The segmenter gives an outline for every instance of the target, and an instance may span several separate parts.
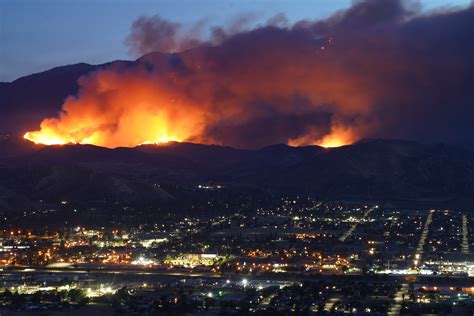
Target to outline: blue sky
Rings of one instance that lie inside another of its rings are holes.
[[[139,16],[159,14],[163,18],[186,24],[190,24],[204,18],[208,19],[211,25],[222,25],[231,18],[244,14],[252,14],[262,21],[278,13],[284,12],[291,22],[303,19],[315,19],[327,17],[336,11],[350,6],[351,0],[139,0],[0,0],[0,81],[11,81],[24,75],[42,71],[57,66],[80,62],[96,64],[118,59],[133,59],[128,53],[127,47],[123,43],[133,21]],[[450,7],[469,5],[470,0],[421,0],[423,10],[428,11],[440,7]]]

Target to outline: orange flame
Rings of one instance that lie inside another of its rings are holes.
[[[330,132],[319,139],[315,141],[311,136],[311,134],[295,139],[289,140],[288,144],[292,146],[312,145],[316,145],[327,148],[331,148],[343,146],[348,145],[352,143],[357,139],[354,131],[349,127],[344,126],[339,123],[335,123]]]
[[[178,98],[164,85],[160,88],[150,80],[145,79],[136,73],[129,76],[110,71],[102,71],[87,79],[87,84],[83,86],[79,98],[69,97],[65,102],[58,118],[48,118],[42,121],[40,130],[25,133],[24,138],[36,143],[48,145],[73,144],[92,144],[111,148],[119,146],[132,147],[142,144],[163,143],[171,141],[183,141],[194,135],[198,134],[203,127],[202,120],[203,114],[199,107],[190,105],[190,101]]]
[[[336,125],[332,130],[330,134],[324,136],[322,139],[315,143],[317,145],[328,148],[338,147],[348,145],[355,141],[354,132],[349,128]]]
[[[258,138],[263,135],[253,135],[251,130],[247,131],[245,126],[251,126],[263,134],[262,129],[255,128],[259,119],[269,113],[290,116],[295,113],[300,116],[317,114],[320,104],[344,104],[339,108],[332,108],[343,116],[366,111],[358,105],[368,103],[366,96],[358,91],[364,90],[345,83],[352,82],[350,77],[341,76],[342,80],[324,80],[324,72],[307,72],[303,60],[299,66],[292,61],[292,67],[266,67],[262,69],[250,67],[254,72],[241,71],[240,67],[222,72],[212,67],[208,70],[194,69],[196,63],[203,58],[191,55],[183,55],[182,63],[195,70],[192,75],[175,72],[151,72],[140,65],[130,69],[109,67],[79,79],[79,95],[66,98],[59,116],[43,119],[39,130],[26,133],[23,137],[33,142],[49,145],[62,144],[90,144],[106,147],[132,147],[142,144],[164,143],[171,141],[188,141],[238,146],[248,140],[233,140],[233,136],[242,134],[246,138]],[[321,119],[321,127],[316,123],[305,125],[294,139],[286,139],[289,145],[304,145],[313,144],[329,147],[345,145],[354,141],[356,136],[355,129],[347,128],[334,115],[329,123]],[[285,141],[284,134],[295,135],[285,124],[273,124],[267,132],[276,134],[278,138],[265,138],[272,142]],[[312,105],[299,106],[294,104],[294,93],[302,90]],[[252,106],[253,99],[266,102],[272,107],[270,111],[261,111]],[[286,61],[282,54],[270,55],[276,65]],[[222,132],[223,123],[232,123]],[[269,145],[256,142],[254,146]],[[329,127],[331,132],[324,135]]]

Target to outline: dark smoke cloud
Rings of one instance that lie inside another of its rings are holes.
[[[152,51],[166,52],[193,49],[170,55],[156,53],[140,58],[133,68],[107,70],[116,74],[112,91],[83,93],[83,98],[89,100],[104,98],[121,90],[132,91],[129,82],[140,79],[139,87],[149,87],[184,102],[199,119],[193,121],[193,128],[186,139],[249,148],[259,147],[273,143],[312,144],[329,144],[333,139],[345,143],[364,138],[403,138],[425,141],[474,142],[474,8],[468,8],[425,15],[420,14],[418,4],[413,2],[390,0],[356,1],[351,8],[319,21],[300,21],[290,26],[284,15],[278,15],[261,26],[251,29],[244,29],[251,23],[243,17],[227,27],[212,29],[210,38],[202,40],[202,31],[206,24],[190,28],[197,31],[184,32],[182,26],[157,17],[141,18],[134,23],[127,41],[133,52],[145,53]],[[102,79],[100,72],[88,81],[95,84]],[[161,101],[155,107],[174,111]],[[171,116],[178,126],[182,120],[178,115]],[[88,80],[83,80],[83,91],[87,91]],[[101,121],[116,126],[118,122]]]
[[[186,28],[181,24],[166,20],[157,15],[150,17],[139,17],[132,25],[131,33],[125,40],[125,44],[129,46],[131,54],[140,56],[152,52],[164,52],[169,53],[188,49],[202,45],[201,34],[207,24],[207,20],[201,20],[194,24],[190,27]]]
[[[230,37],[243,31],[248,29],[249,25],[257,19],[253,14],[242,14],[232,19],[225,27],[219,26],[211,26],[208,38],[203,34],[209,23],[208,19],[203,19],[193,24],[185,26],[179,23],[169,21],[157,15],[149,17],[144,16],[137,19],[132,25],[131,32],[126,38],[124,42],[129,48],[130,54],[134,56],[141,56],[153,52],[171,53],[178,52],[201,46],[205,46],[218,45]],[[279,14],[268,20],[267,25],[284,25],[286,20],[285,15]]]
[[[227,120],[220,120],[213,124],[208,126],[203,134],[210,138],[212,142],[217,142],[223,144],[229,144],[242,147],[258,148],[269,144],[280,143],[286,143],[290,140],[297,139],[310,135],[314,138],[320,138],[329,133],[331,126],[331,114],[323,111],[318,112],[309,110],[302,112],[295,110],[295,113],[281,113],[274,110],[273,105],[267,106],[260,104],[255,104],[259,108],[263,108],[259,113],[255,113],[240,121],[234,118]]]

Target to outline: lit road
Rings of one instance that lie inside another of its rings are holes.
[[[350,237],[357,227],[359,223],[360,222],[355,222],[357,223],[352,224],[348,231],[347,231],[338,239],[342,242],[343,242],[349,237]],[[361,219],[361,221],[366,219],[371,212],[377,207],[373,206],[365,211]]]
[[[391,305],[387,314],[391,316],[400,315],[401,307],[402,309],[402,304],[405,298],[408,298],[408,294],[409,287],[408,283],[403,283],[401,287],[396,293],[393,300]]]
[[[469,242],[468,238],[469,234],[468,227],[468,222],[467,215],[463,215],[462,218],[462,242],[461,246],[462,252],[463,254],[467,254],[470,252],[469,249]]]
[[[337,276],[331,275],[307,275],[303,274],[297,275],[292,274],[256,275],[251,275],[245,276],[241,274],[228,273],[226,274],[221,274],[210,272],[176,271],[145,269],[124,269],[110,267],[106,269],[65,268],[56,268],[28,267],[25,266],[21,267],[11,267],[5,268],[0,272],[0,276],[17,276],[21,278],[24,275],[44,275],[70,278],[73,275],[83,275],[86,277],[93,277],[108,276],[114,278],[131,277],[135,277],[140,280],[151,279],[149,280],[162,278],[166,279],[185,278],[194,278],[230,280],[235,283],[241,283],[244,276],[250,280],[257,281],[255,280],[277,282],[313,281],[316,279],[324,280],[341,279],[354,280],[372,282],[378,282],[392,284],[396,280],[403,280],[406,275],[361,276],[363,275],[341,275]],[[428,279],[438,279],[444,277],[433,275],[424,275],[423,278]],[[451,276],[450,279],[458,279],[465,280],[466,276]]]
[[[329,299],[328,299],[325,304],[324,307],[324,311],[327,312],[331,312],[331,311],[334,306],[339,300],[339,298],[337,297],[333,297]]]
[[[273,298],[277,296],[277,293],[273,293],[268,296],[267,296],[261,301],[260,305],[265,306],[266,306],[270,305]]]
[[[41,267],[9,267],[8,270],[4,270],[1,274],[10,272],[21,273],[30,273],[34,272],[37,273],[60,274],[66,274],[70,273],[75,274],[116,274],[131,275],[144,276],[148,275],[167,276],[197,277],[216,278],[220,278],[223,276],[217,273],[209,272],[176,271],[164,270],[157,270],[125,269],[103,268],[94,268],[90,269],[86,268],[68,268],[60,269]]]
[[[435,210],[430,210],[424,225],[423,230],[420,237],[413,261],[413,266],[415,269],[418,268],[421,263],[422,255],[423,257],[425,243],[429,233],[429,229],[432,222],[432,218],[434,211]]]

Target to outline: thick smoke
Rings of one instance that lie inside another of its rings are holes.
[[[187,28],[180,24],[168,21],[157,15],[150,17],[139,17],[132,25],[131,32],[125,40],[125,44],[129,46],[131,54],[143,55],[152,52],[164,52],[169,53],[181,51],[202,45],[201,34],[206,26],[207,20],[202,20]]]
[[[290,26],[282,14],[254,29],[244,30],[245,20],[225,28],[213,28],[210,39],[202,40],[203,24],[183,33],[182,26],[165,21],[159,17],[141,18],[134,23],[127,41],[133,52],[164,51],[185,51],[173,54],[151,53],[136,61],[133,66],[111,67],[81,79],[80,96],[67,100],[59,117],[43,121],[40,132],[29,133],[29,138],[38,141],[48,138],[50,142],[82,142],[108,146],[133,146],[141,143],[172,139],[221,144],[249,148],[259,147],[273,143],[339,145],[365,138],[382,137],[415,139],[425,141],[474,141],[474,91],[474,12],[473,8],[420,16],[416,2],[371,0],[355,3],[351,8],[321,21],[302,21]]]

